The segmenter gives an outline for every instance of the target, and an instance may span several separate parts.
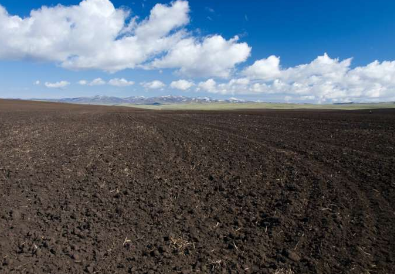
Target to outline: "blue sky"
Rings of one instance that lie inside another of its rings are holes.
[[[167,94],[221,98],[233,97],[266,101],[316,102],[365,101],[395,101],[395,2],[379,0],[321,1],[303,0],[299,1],[271,0],[218,1],[196,0],[185,1],[85,0],[85,7],[78,1],[52,0],[32,1],[0,0],[3,10],[0,14],[0,35],[5,38],[0,41],[0,98],[52,98],[103,95],[127,97],[135,95],[154,96]],[[101,22],[105,25],[117,24],[118,29],[103,29],[104,35],[97,29]],[[172,25],[160,33],[153,31],[167,24]],[[127,29],[129,22],[137,15],[136,24]],[[49,29],[48,25],[62,25],[57,30]],[[93,85],[92,81],[99,78],[101,85]],[[129,42],[128,37],[136,38],[137,42]],[[49,6],[49,11],[42,10],[41,6]],[[120,14],[129,9],[130,15]],[[100,21],[103,12],[108,16]],[[91,39],[81,39],[96,35]],[[157,19],[150,20],[150,15]]]

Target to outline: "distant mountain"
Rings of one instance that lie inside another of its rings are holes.
[[[81,104],[108,105],[119,105],[126,104],[149,105],[178,104],[203,103],[221,102],[242,103],[247,102],[236,98],[231,98],[227,100],[218,100],[207,97],[196,97],[174,96],[170,95],[157,97],[153,97],[135,96],[123,98],[108,96],[98,96],[88,97],[65,98],[59,99],[49,99],[44,101],[68,103]]]
[[[335,105],[347,105],[354,104],[354,102],[340,102],[336,103],[332,103]]]
[[[92,97],[84,97],[70,98],[66,98],[50,100],[50,101],[57,102],[67,103],[84,104],[103,104],[108,105],[106,104],[114,105],[121,104],[125,103],[124,99],[116,97],[104,96],[96,96]]]

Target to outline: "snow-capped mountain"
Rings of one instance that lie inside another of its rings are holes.
[[[196,97],[174,96],[170,95],[155,97],[134,96],[123,98],[109,96],[105,96],[97,95],[98,96],[88,97],[65,98],[59,99],[49,99],[45,101],[47,101],[68,103],[83,104],[112,105],[132,104],[147,105],[176,104],[201,103],[224,102],[241,103],[246,101],[235,98],[231,98],[227,100],[218,100],[207,97]]]

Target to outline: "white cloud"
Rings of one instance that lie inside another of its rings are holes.
[[[48,88],[64,88],[69,85],[70,85],[70,83],[66,81],[62,81],[53,83],[47,82],[46,81],[44,85]]]
[[[294,98],[291,96],[285,96],[284,99],[285,102],[289,102]]]
[[[38,80],[33,83],[36,85],[40,85],[42,83]]]
[[[24,18],[8,14],[5,8],[0,5],[0,59],[18,59],[35,60],[55,62],[68,69],[98,69],[113,72],[129,68],[143,67],[148,68],[174,68],[187,75],[227,77],[236,64],[245,61],[251,50],[246,43],[238,43],[237,39],[225,40],[222,36],[216,35],[199,39],[193,36],[185,28],[190,21],[189,13],[190,11],[188,1],[178,0],[168,5],[158,4],[153,7],[148,18],[141,20],[136,17],[130,18],[130,12],[122,8],[116,9],[110,0],[84,0],[78,5],[66,6],[60,5],[32,10],[29,16]],[[179,59],[179,51],[183,54],[191,53],[183,56],[185,60]],[[151,65],[150,60],[156,60]]]
[[[133,81],[129,81],[123,78],[119,79],[120,78],[113,78],[115,79],[111,79],[108,83],[110,85],[120,87],[125,87],[134,85],[134,82]]]
[[[212,78],[204,82],[199,83],[198,88],[198,90],[201,90],[206,91],[211,93],[226,94],[240,94],[247,93],[248,95],[250,80],[247,78],[241,78],[237,79],[231,79],[229,82],[225,83],[219,83],[215,82]]]
[[[256,61],[253,65],[244,70],[243,74],[248,77],[252,79],[256,79],[269,80],[279,76],[280,74],[280,68],[279,66],[280,62],[280,58],[277,57],[272,55],[269,58]]]
[[[230,94],[276,94],[281,95],[288,100],[324,102],[361,101],[391,101],[395,100],[395,61],[374,62],[367,65],[351,69],[351,63],[352,59],[339,60],[330,58],[327,54],[318,57],[310,63],[297,66],[285,69],[280,69],[279,58],[272,56],[267,59],[260,60],[256,62],[251,66],[242,71],[242,74],[248,76],[248,78],[233,79],[228,82],[222,83],[215,83],[215,81],[203,82],[199,84],[199,88],[211,93]]]
[[[81,80],[77,82],[79,83],[77,84],[84,86],[88,84],[89,83],[85,80]]]
[[[199,91],[201,90],[213,93],[217,93],[217,84],[215,80],[213,79],[208,79],[208,80],[204,82],[199,82],[197,90]]]
[[[88,84],[90,86],[98,86],[105,85],[106,83],[103,79],[99,78],[97,78],[95,79]]]
[[[165,87],[166,85],[162,82],[158,80],[155,80],[151,82],[144,82],[140,83],[140,85],[147,89],[161,89]]]
[[[238,43],[239,38],[237,36],[230,40],[226,40],[221,36],[216,35],[204,38],[202,41],[192,37],[178,41],[172,48],[166,56],[156,59],[150,64],[153,68],[173,68],[178,69],[179,73],[188,76],[213,77],[218,77],[225,78],[229,77],[236,64],[246,61],[250,55],[251,49],[247,43]]]
[[[193,86],[194,86],[194,83],[190,81],[184,80],[180,80],[176,81],[173,81],[170,86],[172,88],[181,90],[185,91],[189,89]]]
[[[134,83],[133,81],[129,81],[123,78],[115,78],[108,81],[108,83],[101,78],[97,78],[89,82],[85,80],[81,80],[77,83],[83,86],[89,85],[90,86],[98,86],[108,84],[112,86],[123,87],[134,85]]]

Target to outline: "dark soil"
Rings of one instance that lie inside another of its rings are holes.
[[[0,273],[300,273],[395,273],[395,110],[356,111],[243,111],[221,112],[169,112],[138,110],[132,108],[87,106],[2,100],[0,107]]]

